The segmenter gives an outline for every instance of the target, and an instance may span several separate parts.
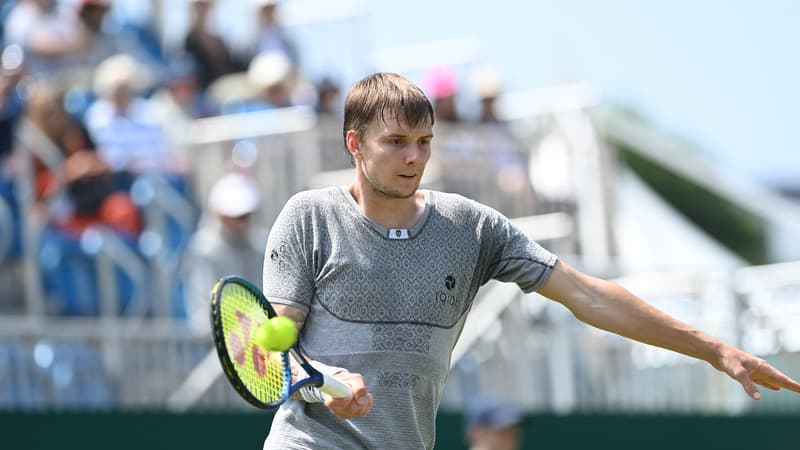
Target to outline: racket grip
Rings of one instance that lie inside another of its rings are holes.
[[[322,372],[323,380],[323,384],[318,388],[323,392],[337,399],[344,398],[348,398],[352,397],[352,391],[349,386],[330,375]]]

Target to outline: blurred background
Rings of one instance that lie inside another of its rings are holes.
[[[236,273],[260,282],[262,252],[272,222],[288,197],[299,190],[348,184],[353,174],[341,140],[342,101],[351,84],[374,70],[399,72],[420,85],[435,103],[435,150],[422,187],[461,193],[499,209],[545,247],[586,272],[614,280],[674,316],[764,358],[794,377],[800,376],[800,157],[794,112],[800,101],[800,63],[793,57],[800,6],[791,1],[676,1],[660,4],[624,0],[540,2],[309,0],[21,0],[0,2],[0,424],[6,449],[45,448],[57,443],[85,447],[261,448],[271,414],[248,407],[222,377],[208,330],[208,292],[218,276]],[[508,284],[490,283],[481,290],[455,351],[438,421],[437,449],[466,449],[483,428],[512,429],[519,448],[785,448],[800,412],[800,401],[789,392],[767,392],[759,403],[748,400],[739,385],[700,362],[594,330],[576,321],[564,308]]]

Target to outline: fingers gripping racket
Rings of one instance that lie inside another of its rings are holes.
[[[296,343],[284,352],[269,351],[254,343],[255,332],[266,320],[278,316],[259,289],[245,279],[235,276],[229,276],[219,279],[211,291],[211,318],[214,341],[223,370],[237,392],[248,402],[258,408],[267,409],[277,407],[298,391],[306,401],[323,401],[321,391],[335,398],[345,398],[353,396],[350,387],[329,375],[321,372],[314,368],[300,352]],[[302,367],[307,376],[292,383],[291,357]]]

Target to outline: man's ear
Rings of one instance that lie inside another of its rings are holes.
[[[346,145],[347,149],[353,157],[355,159],[361,159],[360,137],[359,133],[355,130],[349,130],[346,135],[345,140]]]

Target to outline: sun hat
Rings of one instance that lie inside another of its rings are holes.
[[[240,217],[253,212],[258,208],[261,199],[261,195],[256,182],[251,178],[239,173],[230,173],[221,177],[211,188],[209,199],[209,205],[213,211],[223,216],[230,217]]]

